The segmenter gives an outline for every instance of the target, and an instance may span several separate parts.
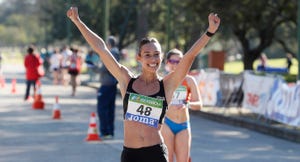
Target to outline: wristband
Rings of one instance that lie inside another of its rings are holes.
[[[212,33],[208,31],[206,31],[206,35],[209,37],[211,37],[216,33]]]

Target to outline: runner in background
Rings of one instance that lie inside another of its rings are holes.
[[[162,133],[163,137],[168,149],[169,155],[169,161],[172,162],[176,161],[177,162],[187,162],[190,156],[191,138],[191,130],[189,112],[189,108],[195,110],[200,110],[202,106],[202,102],[199,89],[197,85],[196,81],[191,75],[187,75],[179,87],[175,91],[171,102],[168,106],[168,110],[166,114],[165,121],[162,128]],[[183,57],[183,55],[181,51],[177,49],[172,49],[167,53],[166,60],[165,68],[168,73],[174,72]]]
[[[70,82],[72,89],[72,91],[71,96],[75,96],[78,84],[79,86],[80,84],[80,78],[79,76],[81,71],[82,61],[83,63],[82,58],[78,53],[79,52],[78,49],[74,48],[72,48],[71,51],[72,51],[72,55],[69,58],[70,66],[69,64],[68,72],[70,75]]]
[[[62,83],[65,87],[66,86],[69,84],[70,77],[69,79],[68,71],[70,64],[69,58],[72,54],[72,52],[69,48],[69,47],[65,45],[65,46],[62,47],[62,52],[61,50],[62,58],[61,67],[62,79]]]

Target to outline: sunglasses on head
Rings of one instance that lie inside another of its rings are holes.
[[[174,60],[170,59],[167,61],[171,64],[177,64],[181,61],[179,60]]]

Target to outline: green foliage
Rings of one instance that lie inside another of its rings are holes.
[[[44,37],[42,30],[39,25],[38,17],[34,11],[33,5],[30,0],[19,1],[13,0],[8,3],[2,3],[0,10],[2,9],[3,12],[0,12],[0,35],[1,39],[0,41],[0,45],[5,46],[3,45],[10,46],[19,45],[23,45],[31,43],[36,43],[42,41]]]
[[[38,6],[39,14],[40,27],[44,29],[45,38],[44,42],[47,44],[51,42],[55,42],[55,40],[62,40],[67,39],[68,20],[65,13],[68,7],[68,1],[62,0],[45,0],[41,1],[36,1],[36,5]]]
[[[110,34],[119,37],[119,48],[121,49],[126,47],[133,43],[135,43],[136,39],[136,35],[135,33],[136,29],[137,11],[136,5],[137,1],[135,0],[123,0],[121,5],[118,1],[111,1],[110,14],[110,20],[109,24],[110,28]]]
[[[268,0],[266,1],[240,1],[234,4],[239,6],[239,13],[232,12],[230,18],[233,18],[237,25],[233,26],[232,25],[235,24],[226,19],[231,25],[233,31],[233,32],[239,40],[241,42],[244,55],[244,69],[252,69],[253,62],[260,56],[260,54],[277,41],[282,40],[281,42],[284,47],[287,44],[286,39],[295,39],[295,34],[284,35],[280,35],[278,39],[275,32],[289,26],[285,25],[295,21],[296,9],[296,5],[290,5],[292,4],[296,4],[296,0],[280,0],[276,1]],[[254,9],[260,12],[249,12],[249,8]]]
[[[178,0],[107,0],[110,4],[109,11],[109,33],[119,37],[119,48],[125,48],[135,44],[139,38],[149,35],[155,36],[161,42],[163,49],[167,50],[167,43],[170,43],[170,48],[178,47],[185,52],[207,27],[207,17],[210,12],[217,12],[221,18],[221,25],[218,33],[214,36],[209,45],[204,51],[208,51],[215,42],[224,50],[230,54],[242,53],[243,69],[252,69],[254,61],[265,51],[271,59],[275,54],[278,58],[287,52],[297,54],[296,21],[296,13],[297,9],[296,0],[262,0],[258,1],[248,0],[218,0],[214,1],[208,0],[190,0],[186,1]],[[78,1],[66,0],[10,0],[0,5],[0,45],[22,45],[31,43],[46,44],[51,44],[57,41],[66,42],[69,40],[73,42],[86,43],[79,32],[66,16],[66,11],[71,5],[78,6],[80,15],[85,23],[94,31],[101,36],[103,29],[103,13],[102,0],[82,0]]]
[[[36,17],[31,17],[33,16],[27,15],[13,14],[7,18],[4,24],[6,24],[1,26],[0,32],[1,38],[3,38],[1,43],[7,45],[22,45],[30,43],[35,43],[40,40],[43,37],[42,32],[39,27],[36,20]]]
[[[291,74],[287,74],[283,75],[283,76],[286,82],[291,83],[293,83],[297,82],[297,75]]]

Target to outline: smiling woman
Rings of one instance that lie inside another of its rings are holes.
[[[199,54],[200,50],[207,44],[211,37],[217,30],[221,21],[217,15],[212,13],[208,16],[209,26],[205,34],[202,35],[195,43],[192,47],[183,57],[174,72],[164,77],[159,76],[158,72],[162,62],[163,56],[160,43],[154,38],[143,38],[140,42],[137,58],[142,67],[142,70],[139,76],[135,76],[130,70],[118,62],[114,58],[112,54],[108,49],[103,39],[89,29],[82,21],[79,16],[77,7],[72,7],[68,10],[67,15],[76,26],[89,44],[99,55],[104,64],[111,73],[118,81],[123,101],[124,135],[124,145],[121,157],[121,162],[138,162],[136,161],[150,162],[157,161],[164,162],[168,162],[168,152],[163,140],[161,133],[161,127],[167,108],[168,103],[170,103],[173,93],[187,74],[195,57]]]

